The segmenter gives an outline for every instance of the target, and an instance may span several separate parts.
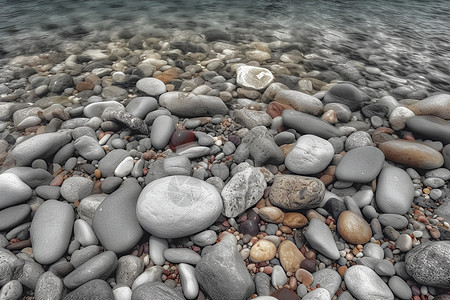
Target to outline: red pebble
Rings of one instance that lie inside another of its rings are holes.
[[[169,146],[172,151],[175,151],[176,147],[192,142],[195,140],[195,136],[194,132],[190,130],[180,129],[175,131],[172,135]]]

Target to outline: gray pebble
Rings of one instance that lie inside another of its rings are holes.
[[[100,253],[100,249],[98,246],[94,245],[90,245],[82,249],[74,251],[71,256],[70,263],[76,268],[80,266],[87,261],[95,256]]]
[[[206,230],[192,236],[191,237],[191,241],[195,244],[202,247],[209,245],[213,245],[216,242],[217,238],[217,234],[215,231],[211,230]]]
[[[172,263],[185,263],[195,265],[201,260],[201,256],[196,252],[190,249],[186,248],[169,248],[164,251],[164,258],[168,261]]]
[[[222,150],[225,155],[230,155],[234,153],[236,149],[236,147],[234,143],[230,141],[226,141],[224,145]]]
[[[26,259],[21,271],[17,279],[19,280],[21,284],[29,288],[30,289],[35,290],[39,277],[45,272],[43,267],[38,263],[34,261],[34,260],[27,256],[28,259]]]
[[[63,291],[64,286],[62,280],[52,272],[48,271],[41,275],[38,280],[35,291],[34,295],[36,300],[57,300],[61,299]]]
[[[1,288],[0,293],[0,299],[3,300],[17,300],[21,297],[23,290],[22,284],[17,280],[12,280],[8,282]]]
[[[389,280],[388,284],[394,295],[400,299],[404,299],[406,300],[411,298],[412,297],[412,293],[411,289],[407,283],[401,278],[398,276],[391,276]]]
[[[408,222],[407,218],[401,215],[397,214],[380,214],[378,217],[379,222],[384,226],[390,226],[397,230],[402,230],[402,229],[407,227],[408,223]]]
[[[140,258],[136,256],[128,255],[124,255],[126,256],[121,257],[118,262],[118,266],[116,272],[116,284],[124,284],[131,288],[134,281],[144,270],[145,264],[144,266],[144,261]]]
[[[222,164],[212,164],[211,167],[211,173],[212,175],[220,178],[224,181],[226,181],[228,178],[230,174],[229,168],[226,165]]]

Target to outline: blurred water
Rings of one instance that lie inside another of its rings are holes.
[[[430,74],[437,78],[449,74],[450,64],[450,5],[448,0],[423,1],[419,0],[374,1],[360,0],[255,0],[251,1],[233,0],[175,0],[171,1],[115,0],[104,1],[96,0],[71,1],[67,0],[51,1],[0,0],[0,57],[54,50],[67,42],[109,40],[114,33],[126,32],[131,36],[136,33],[153,32],[158,28],[169,35],[175,35],[181,30],[191,29],[200,34],[213,27],[228,31],[233,36],[233,42],[246,42],[256,40],[271,41],[282,40],[301,44],[304,53],[322,53],[362,61],[398,75],[406,76],[411,73]]]

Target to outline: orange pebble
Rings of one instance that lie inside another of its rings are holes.
[[[343,278],[348,267],[346,266],[339,266],[337,270],[339,274],[340,274]]]

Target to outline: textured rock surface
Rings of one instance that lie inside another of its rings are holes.
[[[349,291],[358,299],[366,299],[371,300],[386,299],[393,300],[394,296],[391,291],[387,285],[373,270],[368,267],[361,265],[354,265],[347,270],[344,277],[345,283]]]
[[[185,298],[179,293],[169,286],[161,282],[153,282],[149,283],[146,283],[139,286],[133,291],[131,300],[147,300],[150,294],[154,299],[167,300],[184,300]]]

